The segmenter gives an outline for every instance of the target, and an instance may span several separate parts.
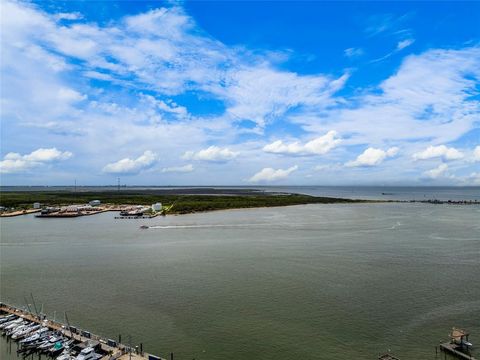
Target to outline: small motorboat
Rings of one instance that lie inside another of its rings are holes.
[[[0,324],[2,324],[9,321],[14,320],[16,316],[13,314],[9,314],[11,315],[7,315],[0,318]]]
[[[42,327],[36,331],[28,337],[24,338],[25,339],[20,340],[20,344],[25,344],[33,342],[39,340],[48,330],[48,328],[46,327]]]
[[[19,340],[28,335],[34,331],[38,330],[41,326],[37,324],[35,324],[29,326],[20,332],[18,331],[12,335],[12,339],[17,340]]]
[[[95,351],[94,353],[94,348],[90,347],[85,347],[76,358],[75,360],[95,360],[96,358]]]
[[[58,342],[50,349],[49,350],[50,356],[54,357],[55,356],[59,354],[64,350],[69,349],[70,345],[73,344],[74,340],[65,340],[67,341]]]
[[[71,354],[69,349],[64,349],[62,353],[55,359],[58,360],[73,360],[75,359]]]
[[[15,331],[21,327],[22,327],[28,323],[22,320],[23,321],[16,323],[12,324],[8,326],[3,329],[4,333],[8,336],[12,335]]]
[[[55,345],[55,343],[56,343],[62,339],[62,337],[55,335],[53,335],[49,337],[45,342],[38,346],[38,350],[41,351],[46,351]]]
[[[0,325],[0,329],[1,329],[5,330],[6,328],[11,326],[13,324],[18,324],[23,321],[23,318],[18,318],[4,323]]]

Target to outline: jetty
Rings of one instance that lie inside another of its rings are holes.
[[[451,355],[460,359],[471,360],[477,360],[470,354],[470,349],[471,345],[468,340],[469,334],[468,332],[462,329],[456,328],[452,328],[450,335],[450,342],[441,343],[439,347],[442,352],[447,353]]]
[[[67,319],[67,325],[59,322],[47,319],[44,315],[31,313],[32,312],[2,303],[0,303],[0,315],[7,315],[12,314],[26,321],[46,327],[51,331],[61,334],[65,338],[71,340],[73,344],[72,349],[76,349],[79,352],[87,347],[94,348],[97,355],[97,360],[165,360],[163,358],[144,352],[142,343],[138,346],[126,345],[114,340],[101,337],[90,332],[69,325]],[[173,352],[169,358],[173,360]]]

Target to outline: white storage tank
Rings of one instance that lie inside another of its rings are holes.
[[[153,203],[151,207],[153,211],[157,212],[162,210],[162,204],[160,203],[155,203],[154,205]]]

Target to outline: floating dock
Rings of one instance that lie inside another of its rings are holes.
[[[0,313],[7,314],[13,314],[23,318],[28,321],[40,324],[47,327],[52,331],[56,331],[62,333],[64,337],[75,340],[78,347],[87,346],[84,344],[94,345],[99,349],[102,355],[101,360],[166,360],[157,356],[149,354],[143,351],[143,347],[141,344],[140,348],[125,345],[110,339],[103,338],[86,331],[38,316],[30,312],[0,302]],[[173,360],[173,353],[171,357]]]

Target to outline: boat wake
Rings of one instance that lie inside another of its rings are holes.
[[[236,227],[240,228],[244,227],[261,226],[267,226],[272,224],[264,223],[265,224],[259,223],[253,223],[251,224],[201,224],[195,225],[197,224],[185,225],[158,225],[148,226],[149,229],[181,229],[210,228],[229,228]]]

